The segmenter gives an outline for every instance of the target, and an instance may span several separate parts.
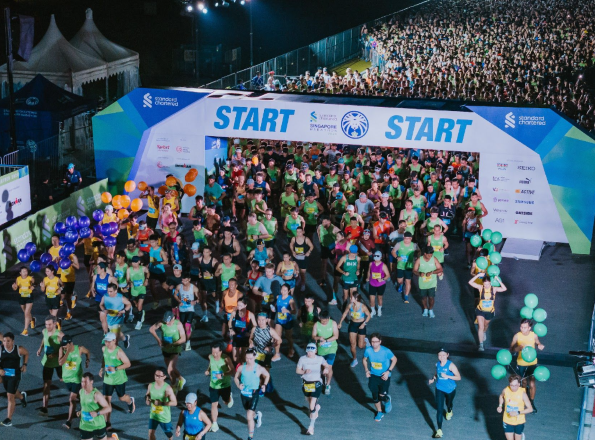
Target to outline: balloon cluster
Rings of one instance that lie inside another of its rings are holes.
[[[542,322],[547,318],[547,313],[541,308],[536,308],[538,304],[538,298],[534,293],[530,293],[525,296],[524,301],[525,305],[521,310],[521,317],[528,319],[533,319],[538,322],[533,327],[534,333],[539,337],[544,337],[547,333],[547,328]],[[492,377],[499,380],[506,376],[506,368],[512,361],[512,356],[509,350],[503,349],[498,351],[496,357],[498,365],[493,366],[491,370]],[[535,347],[527,346],[522,349],[520,354],[523,360],[528,363],[532,362],[536,359],[537,355]],[[533,374],[538,381],[544,382],[548,380],[550,376],[550,372],[546,366],[537,366]]]
[[[137,212],[141,210],[143,206],[143,201],[139,198],[131,199],[129,195],[125,194],[112,196],[112,194],[108,192],[101,193],[101,199],[103,203],[107,204],[111,203],[119,219],[124,220],[128,218],[131,212]],[[125,191],[129,193],[135,190],[138,187],[134,181],[130,180],[125,183],[124,187]],[[148,185],[144,182],[140,182],[138,186],[139,190],[144,191]]]
[[[501,254],[495,250],[495,246],[501,243],[503,238],[501,233],[497,231],[493,231],[489,229],[484,229],[481,236],[477,234],[471,237],[470,240],[471,245],[477,248],[481,247],[488,251],[488,258],[481,256],[477,258],[475,262],[478,268],[487,272],[488,276],[493,277],[500,275],[500,269],[498,266],[502,260]],[[499,284],[496,280],[492,280],[492,286],[499,286]]]
[[[198,175],[198,171],[192,167],[186,174],[184,179],[187,183],[183,187],[182,189],[185,195],[191,197],[195,195],[197,191],[195,185],[191,184],[196,179]],[[168,188],[172,188],[176,186],[179,182],[175,177],[169,176],[166,180],[164,185],[160,186],[158,189],[158,193],[163,196]],[[177,191],[174,190],[176,198],[178,196]]]

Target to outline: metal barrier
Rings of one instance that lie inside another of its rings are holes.
[[[589,392],[590,388],[586,387],[583,390],[583,395],[580,415],[578,429],[577,440],[583,440],[583,436],[585,435],[584,428],[586,427],[585,420],[587,408],[589,401]],[[588,351],[592,352],[595,346],[594,340],[595,336],[594,332],[595,330],[595,307],[594,307],[592,315],[589,337]],[[590,425],[591,429],[594,428]]]
[[[424,1],[400,10],[396,12],[355,27],[300,48],[251,67],[231,74],[202,86],[203,88],[222,89],[237,89],[239,80],[243,80],[243,86],[248,90],[257,90],[263,88],[252,85],[252,80],[259,71],[265,84],[269,72],[275,72],[275,76],[287,77],[303,75],[308,70],[313,76],[319,67],[327,67],[332,68],[353,59],[360,58],[366,58],[366,49],[362,35],[362,30],[365,25],[369,29],[389,22],[395,17],[405,11],[429,2],[433,0],[424,0]]]

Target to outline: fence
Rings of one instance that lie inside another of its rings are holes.
[[[362,36],[362,30],[364,26],[370,29],[390,22],[398,15],[405,11],[427,3],[432,0],[425,0],[419,3],[361,25],[352,28],[309,45],[300,48],[251,67],[234,73],[204,85],[203,88],[222,89],[236,89],[240,78],[244,83],[244,87],[249,90],[256,90],[260,88],[252,84],[252,80],[259,71],[265,81],[269,71],[275,72],[276,79],[280,79],[281,84],[284,84],[286,77],[294,77],[304,74],[306,70],[314,74],[319,67],[326,67],[330,69],[355,58],[365,58],[365,45]]]
[[[594,400],[594,389],[590,387],[583,387],[583,395],[580,415],[578,429],[577,440],[586,440],[592,438],[591,430],[595,429],[592,422],[593,422],[592,416],[587,414],[588,409],[592,411],[595,409],[593,404]],[[588,351],[592,353],[595,346],[595,308],[593,309],[589,338]]]

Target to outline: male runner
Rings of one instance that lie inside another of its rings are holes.
[[[208,356],[209,360],[209,366],[205,373],[205,375],[210,377],[209,388],[209,393],[211,405],[211,416],[212,422],[211,431],[216,432],[220,429],[217,422],[218,418],[218,412],[219,400],[221,397],[228,408],[232,408],[234,402],[231,390],[231,377],[234,373],[234,367],[230,357],[222,352],[220,343],[213,343],[211,347],[211,354]]]
[[[314,425],[319,413],[320,407],[318,400],[322,391],[323,386],[322,375],[327,375],[331,367],[322,356],[316,354],[317,348],[316,343],[309,343],[306,348],[306,355],[300,357],[296,369],[296,373],[300,375],[303,381],[302,387],[304,395],[307,399],[310,413],[310,423],[306,434],[314,435]]]
[[[18,391],[22,373],[26,373],[29,353],[25,348],[14,344],[14,333],[8,332],[2,337],[3,343],[0,349],[0,377],[7,395],[8,404],[7,409],[7,418],[3,420],[0,424],[7,427],[12,426],[12,417],[14,413],[16,404],[15,398],[21,400],[21,404],[25,409],[27,405],[27,393]]]
[[[333,366],[338,348],[339,330],[336,322],[330,318],[329,310],[322,310],[319,315],[319,321],[315,323],[312,332],[312,338],[318,345],[318,354],[324,358],[329,366],[325,379],[326,384],[324,392],[325,395],[330,395],[331,387],[331,380],[333,376]]]
[[[161,321],[157,322],[150,328],[150,332],[157,341],[162,352],[169,376],[175,392],[176,393],[183,388],[186,381],[177,369],[177,364],[178,358],[186,341],[186,335],[183,327],[180,321],[174,319],[174,314],[170,311],[166,311]],[[159,328],[163,334],[160,339],[156,332]]]
[[[147,392],[145,398],[146,404],[150,406],[149,430],[148,435],[149,440],[156,440],[156,429],[160,426],[169,440],[173,437],[173,428],[171,422],[171,407],[177,406],[177,398],[171,386],[165,382],[166,374],[167,370],[161,367],[157,367],[154,375],[155,381],[148,386]]]
[[[81,438],[83,440],[107,440],[105,415],[110,414],[112,410],[111,406],[104,397],[94,386],[94,377],[92,373],[87,372],[83,374],[81,382],[81,389],[79,393],[81,405],[81,411],[77,414],[81,419],[79,427]]]
[[[44,382],[43,391],[42,406],[40,410],[41,415],[47,416],[50,396],[50,392],[53,374],[55,371],[59,379],[62,379],[62,369],[59,364],[59,352],[61,340],[64,335],[61,331],[57,329],[57,318],[52,315],[48,315],[45,320],[45,328],[42,332],[43,337],[39,348],[36,355],[41,357],[42,349],[44,354],[41,362],[43,366],[43,370],[42,377]]]
[[[390,378],[398,360],[391,350],[381,345],[382,339],[379,333],[373,333],[370,338],[370,342],[371,346],[366,348],[363,360],[364,369],[369,380],[368,384],[376,410],[375,421],[380,422],[386,413],[392,412],[392,403],[390,395],[388,395],[388,391],[390,383]],[[384,403],[384,411],[382,411],[382,403]]]
[[[61,342],[61,347],[60,351],[59,364],[62,368],[62,379],[70,393],[69,402],[69,408],[68,419],[62,426],[67,429],[71,429],[72,425],[72,420],[76,414],[76,407],[80,392],[83,373],[82,358],[84,354],[86,358],[85,363],[85,368],[88,368],[90,363],[90,353],[88,349],[83,346],[75,345],[71,336],[63,335]]]
[[[396,261],[397,259],[397,276],[398,292],[403,292],[403,300],[407,305],[409,302],[409,294],[411,290],[411,281],[413,274],[412,268],[413,269],[415,253],[418,249],[417,244],[412,242],[413,236],[412,232],[406,231],[403,235],[403,241],[397,243],[391,252],[391,254]]]
[[[434,255],[434,250],[431,246],[426,246],[421,257],[416,260],[413,269],[413,274],[419,277],[419,287],[422,298],[422,303],[424,310],[422,316],[426,317],[435,318],[435,315],[433,309],[435,299],[437,283],[437,275],[443,275],[443,270],[441,264]]]
[[[108,331],[115,334],[119,339],[124,341],[126,349],[130,347],[130,336],[123,333],[121,327],[124,322],[125,313],[130,311],[132,306],[129,300],[120,293],[118,293],[118,286],[114,283],[109,283],[107,289],[107,294],[103,296],[99,305],[101,312],[105,317],[102,321],[104,333],[107,335]]]

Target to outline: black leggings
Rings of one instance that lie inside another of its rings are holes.
[[[444,416],[444,408],[446,403],[446,408],[448,412],[452,411],[453,403],[456,393],[456,388],[450,393],[446,393],[436,388],[435,393],[437,409],[437,421],[438,429],[441,429]]]
[[[192,323],[194,316],[194,312],[190,311],[188,312],[181,312],[179,313],[180,317],[180,321],[183,325],[187,323],[193,324]]]

